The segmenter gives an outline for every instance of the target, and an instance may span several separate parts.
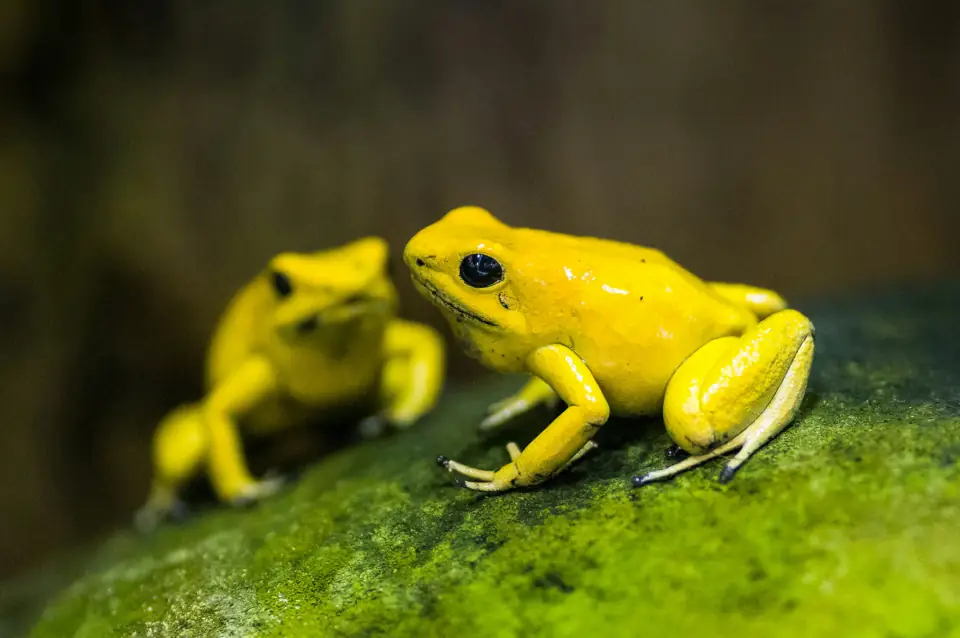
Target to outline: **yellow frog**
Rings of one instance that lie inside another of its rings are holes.
[[[214,334],[207,359],[207,394],[200,402],[175,409],[160,424],[155,434],[153,452],[155,475],[148,502],[137,515],[141,528],[150,528],[177,506],[177,489],[204,468],[219,499],[236,504],[253,501],[269,495],[279,487],[279,480],[254,480],[247,467],[238,432],[263,436],[310,420],[335,407],[369,401],[382,409],[378,415],[387,424],[405,428],[435,406],[444,373],[444,345],[438,333],[429,327],[395,318],[397,293],[387,271],[388,247],[379,237],[367,237],[334,249],[311,254],[283,253],[232,299]]]
[[[533,376],[517,394],[494,405],[481,427],[495,427],[538,404],[560,398],[568,407],[522,451],[513,442],[506,447],[512,461],[495,471],[476,469],[440,456],[437,463],[471,480],[462,483],[470,489],[493,492],[538,484],[556,475],[594,446],[591,439],[612,413],[626,416],[662,413],[669,435],[680,448],[692,456],[668,468],[633,478],[636,486],[667,477],[739,448],[719,476],[727,483],[746,460],[792,420],[804,395],[814,352],[814,327],[804,315],[790,309],[778,294],[751,286],[705,282],[656,250],[603,239],[564,235],[506,225],[482,208],[462,206],[413,236],[403,254],[417,288],[443,312],[465,351],[496,372],[525,372]]]

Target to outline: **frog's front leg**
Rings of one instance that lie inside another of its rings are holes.
[[[401,428],[411,425],[435,406],[441,393],[445,371],[445,353],[443,340],[437,332],[428,326],[401,320],[393,320],[387,328],[384,347],[386,360],[381,378],[381,398],[384,405],[383,416],[390,424]]]
[[[155,430],[152,444],[153,476],[148,500],[136,513],[135,524],[138,529],[145,532],[154,529],[160,522],[185,508],[177,496],[181,486],[196,475],[202,468],[207,456],[207,437],[202,422],[198,405],[190,404],[180,406],[165,416]]]
[[[488,415],[480,424],[480,430],[492,430],[507,422],[517,416],[534,408],[543,403],[554,404],[558,399],[557,395],[549,385],[538,377],[534,376],[515,394],[491,405],[488,409]]]
[[[668,384],[664,405],[664,420],[669,434],[680,447],[694,455],[670,467],[633,478],[636,486],[669,477],[740,447],[738,454],[724,466],[719,478],[723,482],[729,481],[746,460],[761,446],[779,433],[791,422],[804,396],[814,353],[814,329],[809,319],[793,309],[774,313],[740,337],[727,337],[715,340],[702,347],[682,364]]]
[[[567,404],[567,408],[537,437],[521,453],[514,445],[508,446],[512,461],[496,471],[478,470],[441,457],[437,460],[448,469],[479,480],[463,483],[468,488],[481,491],[497,492],[540,483],[559,473],[593,446],[591,438],[609,417],[609,406],[591,372],[578,355],[565,346],[552,345],[538,349],[529,357],[527,365],[530,372],[543,380]]]
[[[235,420],[278,391],[278,383],[275,371],[269,362],[262,358],[252,358],[243,364],[223,382],[214,388],[201,407],[201,414],[206,431],[208,443],[208,468],[210,479],[216,493],[221,500],[237,504],[258,500],[276,492],[282,482],[278,479],[256,481],[251,475],[247,466]]]

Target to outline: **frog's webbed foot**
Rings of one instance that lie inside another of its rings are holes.
[[[488,414],[479,425],[480,430],[492,430],[506,423],[515,417],[528,411],[543,403],[554,406],[560,399],[550,386],[538,377],[532,377],[516,394],[494,403],[487,410]]]
[[[519,481],[520,472],[515,463],[522,453],[518,445],[511,441],[505,446],[512,462],[495,471],[477,469],[460,463],[441,455],[437,459],[437,463],[452,473],[458,474],[464,477],[475,479],[474,481],[457,481],[462,486],[475,491],[500,492],[509,490],[522,485]],[[531,485],[547,479],[567,469],[591,450],[599,446],[593,441],[589,441],[552,475],[543,477],[538,481],[523,481],[522,486]]]
[[[695,454],[665,469],[632,478],[637,487],[672,476],[739,448],[739,453],[725,465],[718,478],[721,483],[729,482],[738,470],[754,452],[784,429],[793,419],[804,395],[814,353],[814,328],[807,318],[792,309],[770,315],[741,337],[726,337],[709,342],[685,361],[668,384],[664,405],[664,421],[671,436],[685,451]]]

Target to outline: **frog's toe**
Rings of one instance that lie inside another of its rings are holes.
[[[488,482],[493,480],[495,472],[471,467],[460,463],[441,455],[437,457],[437,464],[453,473],[456,473],[462,476],[480,481]]]
[[[520,401],[510,398],[495,403],[488,407],[487,412],[487,416],[479,423],[479,430],[486,431],[495,429],[511,420],[516,416],[525,411],[528,407],[525,402]]]
[[[177,499],[173,501],[173,502],[168,512],[167,516],[169,520],[179,523],[183,522],[189,518],[191,514],[191,509],[183,500]]]
[[[462,487],[475,491],[490,492],[503,492],[516,488],[515,484],[511,482],[501,481],[488,481],[484,482],[464,481],[460,483]]]
[[[733,465],[732,463],[728,463],[721,471],[718,477],[718,481],[723,484],[729,483],[734,477],[739,469],[740,465]]]
[[[642,475],[636,475],[632,477],[631,482],[632,486],[637,488],[641,487],[649,483],[656,481],[658,479],[655,477],[651,477],[650,473]]]
[[[509,397],[496,401],[488,405],[486,411],[487,415],[492,415],[505,409],[512,403],[516,401],[516,397]]]
[[[681,460],[689,456],[689,453],[684,450],[678,445],[674,444],[669,447],[665,450],[665,457],[670,460]]]
[[[141,533],[148,533],[156,529],[165,517],[164,513],[155,508],[148,506],[140,508],[135,514],[133,523],[136,530]]]
[[[380,437],[386,432],[390,425],[385,417],[381,415],[371,415],[360,421],[357,427],[358,432],[363,439],[372,439]]]
[[[166,504],[154,503],[148,503],[135,512],[133,524],[137,532],[144,533],[149,533],[153,531],[163,523],[168,520],[183,520],[187,513],[186,508],[178,499]]]
[[[167,520],[183,520],[189,513],[185,503],[176,496],[176,492],[168,487],[158,487],[154,486],[149,499],[143,506],[136,511],[133,518],[133,525],[136,530],[142,533],[149,533]]]
[[[277,493],[286,483],[285,477],[278,475],[273,475],[256,482],[251,483],[240,490],[237,496],[230,500],[234,506],[242,507],[251,505],[271,496]]]

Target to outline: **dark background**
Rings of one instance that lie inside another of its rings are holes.
[[[704,277],[770,286],[792,298],[950,275],[957,271],[960,189],[960,4],[953,2],[749,2],[608,0],[601,2],[302,0],[262,2],[4,0],[0,5],[0,401],[0,571],[5,576],[127,521],[148,487],[148,438],[165,410],[199,394],[204,344],[225,301],[277,251],[326,248],[362,234],[384,234],[398,252],[415,231],[458,204],[484,204],[507,222],[656,245]],[[399,281],[406,315],[440,325],[440,314],[414,294],[405,278]],[[460,378],[482,372],[455,352],[452,370]]]

